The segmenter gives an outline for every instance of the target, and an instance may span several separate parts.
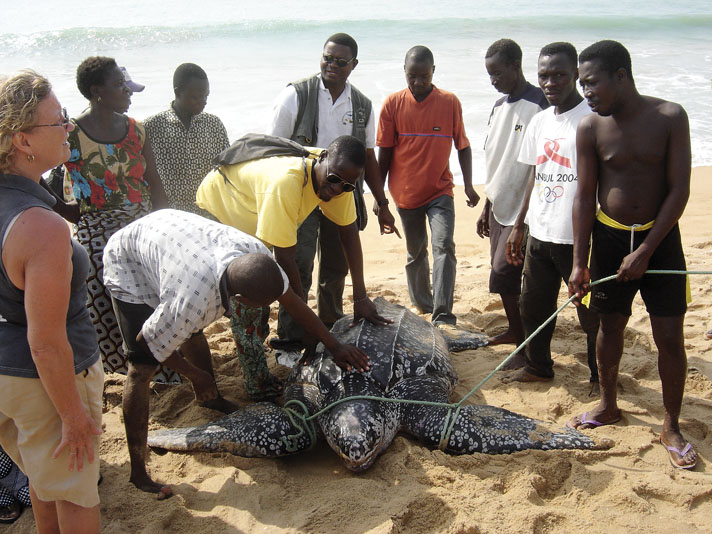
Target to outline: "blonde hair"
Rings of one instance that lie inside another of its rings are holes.
[[[0,79],[0,172],[8,172],[11,165],[11,160],[15,150],[13,143],[13,137],[15,133],[28,129],[34,122],[38,104],[51,93],[52,87],[49,81],[44,77],[32,70],[27,69],[4,79]]]

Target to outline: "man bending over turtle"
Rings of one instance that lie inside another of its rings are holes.
[[[262,308],[278,300],[309,334],[322,341],[343,368],[368,369],[368,358],[359,348],[339,343],[304,302],[289,286],[288,278],[264,245],[257,239],[238,230],[183,211],[164,209],[143,217],[116,233],[107,243],[104,254],[104,282],[111,293],[129,364],[123,399],[123,412],[131,465],[131,482],[143,491],[158,493],[159,501],[173,494],[171,488],[154,482],[147,473],[145,463],[149,408],[149,384],[160,361],[192,381],[196,399],[202,406],[230,413],[239,407],[222,397],[216,386],[209,347],[202,329],[224,315],[229,317],[239,304],[244,309]]]

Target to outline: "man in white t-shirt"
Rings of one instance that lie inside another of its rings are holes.
[[[389,209],[375,154],[375,117],[370,100],[348,81],[348,77],[358,64],[358,45],[352,37],[344,33],[338,33],[329,37],[324,44],[320,64],[320,73],[305,79],[290,83],[278,96],[275,102],[271,121],[267,129],[268,134],[292,139],[305,146],[324,148],[341,135],[353,135],[366,146],[366,162],[363,178],[358,180],[354,191],[359,229],[364,229],[366,222],[366,210],[362,192],[364,179],[374,195],[381,233],[398,233],[394,218]],[[297,237],[296,260],[306,301],[311,287],[315,253],[319,258],[318,286],[316,293],[319,318],[329,327],[343,315],[342,304],[345,278],[348,273],[348,264],[338,239],[338,226],[333,223],[317,208],[301,224]],[[298,324],[280,307],[277,339],[270,340],[273,348],[291,351],[301,350],[303,333]]]
[[[578,186],[576,160],[576,134],[578,122],[591,111],[576,87],[578,77],[576,49],[570,43],[551,43],[542,48],[538,61],[538,76],[539,84],[552,107],[539,113],[531,120],[518,160],[536,168],[527,186],[527,198],[518,215],[507,244],[507,260],[514,264],[524,264],[520,309],[526,337],[530,335],[555,312],[562,280],[567,284],[573,265],[573,233],[572,212],[573,200]],[[527,346],[525,365],[504,381],[551,381],[554,375],[550,346],[556,320],[552,320]],[[577,308],[579,321],[587,337],[588,364],[590,369],[591,394],[598,394],[598,375],[595,346],[598,329],[598,316],[583,305]],[[527,222],[529,230],[525,256],[521,252],[521,246]]]
[[[490,116],[485,144],[486,179],[485,188],[486,201],[481,215],[477,222],[477,233],[481,238],[490,237],[491,269],[489,283],[489,291],[500,295],[508,322],[507,330],[489,339],[489,345],[508,343],[521,344],[524,340],[524,331],[519,310],[519,298],[521,291],[522,265],[513,265],[506,261],[506,243],[523,202],[528,180],[533,170],[531,166],[517,161],[528,124],[534,115],[549,105],[541,89],[527,82],[522,71],[522,51],[518,44],[510,39],[499,39],[489,47],[485,56],[485,65],[492,84],[496,90],[505,95],[495,103]],[[513,366],[509,365],[505,369],[517,368]]]

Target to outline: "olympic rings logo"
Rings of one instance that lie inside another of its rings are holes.
[[[563,196],[564,192],[564,188],[559,185],[553,187],[545,186],[540,188],[539,196],[541,201],[548,203],[552,203]]]

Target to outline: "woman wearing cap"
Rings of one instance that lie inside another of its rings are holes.
[[[89,292],[88,306],[99,340],[99,345],[105,370],[126,372],[125,360],[121,346],[121,337],[112,307],[110,297],[103,284],[103,250],[106,242],[116,231],[153,210],[167,207],[166,196],[155,166],[153,155],[142,124],[124,114],[129,108],[133,91],[127,85],[124,74],[113,58],[105,57],[88,57],[77,68],[77,85],[80,91],[89,101],[91,107],[71,122],[76,126],[69,136],[71,154],[66,164],[66,182],[72,187],[65,187],[65,200],[78,202],[71,222],[76,222],[75,236],[88,252],[92,263],[87,281]]]
[[[130,89],[131,94],[145,90],[145,86],[137,83],[132,80],[126,68],[122,66],[120,69],[124,77],[126,86]]]
[[[97,487],[99,474],[98,437],[101,432],[103,377],[96,336],[86,307],[86,280],[89,264],[86,250],[70,237],[68,226],[52,209],[55,200],[40,184],[42,174],[69,157],[68,134],[73,128],[47,80],[33,71],[25,71],[0,82],[0,315],[0,442],[4,450],[28,476],[37,532],[99,533],[100,527],[99,498]]]

